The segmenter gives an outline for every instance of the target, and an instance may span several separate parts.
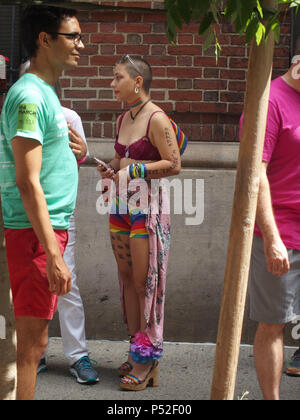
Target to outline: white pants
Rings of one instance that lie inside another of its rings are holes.
[[[69,238],[64,257],[65,262],[69,269],[72,277],[72,289],[68,294],[59,297],[58,302],[59,319],[64,352],[71,366],[81,358],[88,355],[89,351],[86,347],[85,324],[85,315],[82,301],[79,289],[77,285],[77,280],[75,264],[75,239],[76,235],[75,228],[75,218],[73,214],[70,219]]]

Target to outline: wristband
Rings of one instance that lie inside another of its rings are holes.
[[[129,166],[129,175],[130,179],[134,179],[133,171],[134,167],[134,164],[133,164]]]
[[[131,164],[131,165],[127,167],[127,174],[129,179],[133,179],[140,178],[145,179],[147,176],[147,169],[145,164],[139,163],[134,163],[136,164]]]
[[[87,157],[86,156],[79,161],[77,161],[77,164],[80,165],[84,163],[86,161]]]
[[[147,170],[146,165],[142,163],[141,166],[141,173],[140,177],[144,179],[147,178]]]
[[[127,179],[130,180],[131,180],[130,173],[130,165],[128,165],[126,169],[127,171]]]
[[[136,163],[133,168],[133,172],[134,178],[140,178],[141,176],[141,165],[140,163]]]
[[[129,175],[131,179],[135,179],[139,177],[139,164],[137,163],[135,164],[131,164],[130,167],[129,171]]]

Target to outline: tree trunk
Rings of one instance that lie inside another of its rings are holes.
[[[254,227],[265,134],[274,47],[274,37],[272,32],[269,37],[268,42],[262,42],[259,47],[254,40],[252,43],[249,64],[244,112],[244,118],[238,163],[229,242],[227,254],[227,262],[225,274],[224,287],[216,348],[215,363],[211,394],[211,400],[233,400],[234,394],[245,306]],[[264,2],[266,7],[275,7],[273,0]]]
[[[16,396],[16,340],[14,316],[11,298],[9,278],[7,266],[5,246],[3,222],[1,206],[1,196],[0,199],[0,400],[15,400]]]

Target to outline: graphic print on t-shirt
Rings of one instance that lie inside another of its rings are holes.
[[[37,104],[31,103],[21,103],[18,108],[18,127],[17,125],[18,130],[34,131],[36,130],[37,116]]]

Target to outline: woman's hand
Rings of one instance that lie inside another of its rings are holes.
[[[127,167],[124,168],[117,172],[117,174],[114,174],[113,180],[114,180],[116,185],[118,186],[120,183],[121,178],[123,181],[123,183],[125,179],[127,183],[129,181],[127,173]]]
[[[99,164],[97,168],[97,170],[100,174],[103,180],[104,179],[113,179],[115,175],[115,173],[113,169],[109,169],[111,168],[106,169],[103,165]]]

